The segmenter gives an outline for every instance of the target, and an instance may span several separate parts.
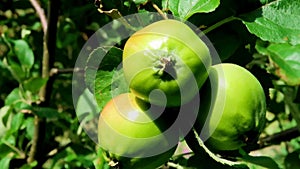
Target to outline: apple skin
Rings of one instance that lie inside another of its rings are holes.
[[[205,43],[184,23],[173,19],[169,19],[153,23],[134,33],[127,41],[124,47],[123,56],[123,66],[125,78],[129,84],[130,90],[138,97],[153,104],[170,107],[179,106],[188,102],[192,99],[206,80],[208,76],[208,71],[212,61],[209,50]],[[154,90],[161,91],[161,93],[150,93]]]
[[[125,93],[115,97],[107,103],[101,112],[98,124],[98,139],[100,147],[105,151],[107,156],[111,161],[116,162],[121,169],[152,169],[158,167],[168,161],[175,151],[179,138],[177,130],[170,134],[163,134],[171,124],[172,120],[165,121],[165,119],[169,112],[163,112],[162,116],[158,113],[163,110],[159,107],[150,107],[149,103],[143,101],[139,99],[131,93]]]
[[[259,81],[249,71],[242,67],[235,64],[227,63],[220,63],[222,64],[213,65],[210,70],[209,77],[200,92],[200,108],[195,126],[196,131],[199,133],[201,138],[206,146],[213,151],[235,151],[244,146],[255,143],[264,127],[266,119],[266,100],[264,91]],[[193,133],[191,132],[187,137],[187,142],[190,142],[189,146],[195,151],[199,150],[197,142]]]

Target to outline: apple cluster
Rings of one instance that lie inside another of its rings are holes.
[[[171,19],[156,22],[149,25],[133,34],[126,42],[123,53],[123,69],[125,78],[129,84],[130,92],[118,95],[108,102],[101,112],[98,125],[98,138],[100,146],[104,151],[112,166],[117,166],[123,169],[155,169],[168,161],[175,151],[180,136],[179,131],[167,132],[174,121],[174,111],[184,105],[191,104],[195,96],[200,96],[199,109],[193,126],[197,132],[201,133],[200,137],[211,150],[216,152],[236,150],[256,141],[264,125],[266,107],[264,91],[258,80],[249,71],[242,67],[231,63],[225,63],[213,65],[209,50],[205,43],[185,23]],[[186,137],[186,141],[192,150],[196,153],[202,149],[191,131]]]

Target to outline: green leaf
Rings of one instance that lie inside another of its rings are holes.
[[[1,149],[0,154],[0,158],[2,158],[6,156],[8,154],[12,152],[12,149],[2,141],[0,141],[0,151]]]
[[[110,71],[112,72],[106,71],[98,71],[97,74],[95,84],[95,97],[99,107],[101,108],[104,107],[107,102],[113,97],[118,95],[122,93],[128,92],[129,90],[128,86],[123,74],[122,70],[118,70],[120,71]]]
[[[136,5],[144,4],[149,0],[132,0]]]
[[[112,81],[111,88],[111,92],[113,97],[123,93],[129,92],[129,85],[126,80],[124,74],[123,69],[121,69],[119,70],[114,72],[114,75]]]
[[[23,69],[22,71],[22,67],[16,63],[11,63],[11,64],[7,66],[9,70],[14,78],[15,79],[20,83],[22,83],[23,79],[27,78],[26,77],[26,73]]]
[[[266,168],[275,169],[280,169],[280,168],[276,162],[270,157],[264,156],[251,156],[242,151],[241,149],[240,152],[242,156],[241,159],[247,162],[261,166]]]
[[[16,88],[12,91],[11,92],[6,98],[5,101],[5,105],[9,105],[8,106],[13,104],[18,101],[21,100],[19,88]]]
[[[300,44],[300,26],[299,28],[300,22],[300,1],[296,0],[276,0],[276,1],[269,3],[265,5],[261,8],[255,11],[245,15],[241,16],[241,18],[246,26],[250,32],[261,38],[262,40],[271,42],[276,43],[283,43],[287,42],[294,45]]]
[[[122,60],[123,49],[122,51],[120,48],[114,47],[101,47],[105,52],[106,53],[104,57],[99,66],[99,69],[103,70],[107,70],[110,71],[116,68],[121,64]]]
[[[29,118],[25,120],[26,130],[26,137],[30,140],[32,140],[34,133],[34,124],[33,126],[34,122],[34,118],[30,117],[32,118]]]
[[[235,33],[234,32],[229,30],[224,29],[208,34],[210,35],[207,35],[217,51],[221,61],[223,61],[231,57],[237,50],[242,44],[241,38]]]
[[[32,107],[26,102],[25,101],[24,97],[23,99],[24,93],[24,92],[18,88],[15,88],[7,97],[5,100],[5,105],[10,106],[11,109],[13,109],[18,112],[24,109],[29,109]]]
[[[9,169],[9,166],[11,159],[10,157],[4,157],[6,158],[1,158],[0,163],[1,168],[4,169]]]
[[[85,89],[81,95],[79,97],[77,102],[76,109],[77,116],[81,122],[89,121],[94,118],[98,115],[99,115],[100,110],[98,107],[97,103],[95,99],[95,96],[89,91],[91,90]]]
[[[4,138],[3,136],[3,140],[2,140],[4,144],[8,145],[11,149],[11,152],[15,152],[15,148],[14,148],[16,144],[17,138],[16,138],[17,136],[12,133],[14,133],[11,128],[10,130],[8,130],[5,136]]]
[[[2,61],[1,59],[0,62],[0,68],[3,69],[5,68],[5,66]]]
[[[268,48],[268,49],[272,54],[270,55],[272,60],[279,66],[279,71],[277,71],[277,75],[291,85],[299,85],[300,83],[300,73],[299,75],[300,69],[300,45],[292,46],[288,44],[271,44]]]
[[[24,82],[24,86],[25,90],[27,90],[33,93],[37,93],[41,88],[42,87],[46,84],[47,80],[47,78],[35,77],[36,78],[31,78],[27,80]]]
[[[122,58],[122,50],[118,48],[114,47],[98,47],[100,48],[96,48],[93,52],[92,51],[88,58],[87,63],[85,70],[85,81],[88,87],[91,91],[94,91],[94,85],[97,72],[99,69],[107,71],[111,71],[116,68],[121,64]]]
[[[26,41],[19,39],[21,40],[14,40],[12,41],[14,49],[15,54],[16,54],[21,65],[28,69],[29,69],[33,66],[34,62],[34,55],[32,49],[31,49]]]
[[[244,164],[240,164],[230,165],[220,163],[211,158],[209,155],[201,154],[195,154],[195,155],[189,158],[188,161],[188,167],[190,167],[192,169],[199,169],[197,168],[206,169],[249,169],[249,167],[248,166]]]
[[[3,136],[8,129],[7,126],[7,122],[9,118],[10,112],[10,106],[5,106],[1,108],[0,109],[0,120],[1,118],[0,123],[0,139]]]
[[[97,74],[95,81],[95,97],[99,107],[102,108],[112,97],[111,89],[111,85],[113,82],[112,78],[113,80],[114,71],[108,72],[110,71],[98,71]]]
[[[96,169],[109,169],[110,167],[107,161],[107,159],[105,159],[104,154],[105,153],[102,148],[98,147],[97,150],[97,157],[94,161],[94,165]]]
[[[284,160],[284,164],[286,169],[293,169],[300,168],[300,151],[299,149],[297,150],[293,151],[295,152],[290,153],[286,156]]]
[[[35,161],[31,162],[32,163],[21,165],[23,166],[19,169],[31,169],[35,167],[36,165],[37,167],[38,162],[36,161]]]
[[[0,137],[2,134],[6,134],[5,133],[8,129],[9,126],[8,125],[11,119],[11,114],[12,110],[11,106],[5,106],[1,108],[0,111],[2,117],[1,118],[1,122],[3,123],[3,127],[7,129],[6,130],[2,130],[0,133]]]
[[[175,16],[180,18],[184,20],[186,20],[193,15],[197,13],[206,13],[214,11],[219,5],[220,4],[220,0],[171,0],[173,1],[168,1],[168,6],[171,11]]]
[[[102,109],[107,103],[113,97],[122,93],[128,92],[128,86],[125,80],[122,70],[116,71],[117,70],[111,71],[107,71],[99,70],[96,75],[95,82],[95,89],[93,94],[90,90],[86,89],[79,98],[77,104],[76,108],[76,112],[82,127],[86,129],[85,131],[89,133],[88,134],[95,142],[97,139],[97,120],[95,124],[95,118],[98,119],[99,113]]]
[[[51,119],[60,117],[60,114],[57,109],[45,107],[35,107],[34,109],[34,113],[38,116],[42,118],[47,118]]]
[[[13,115],[12,119],[11,126],[10,130],[12,130],[12,132],[15,132],[19,129],[23,122],[24,118],[24,114],[22,113],[18,113],[14,115]]]
[[[270,56],[270,58],[273,62],[275,64],[273,72],[275,74],[287,83],[287,84],[292,85],[299,85],[300,83],[300,73],[299,75],[300,69],[300,45],[297,45],[293,46],[289,44],[285,43],[286,44],[270,44],[269,46],[265,46],[264,47],[262,43],[257,43],[256,48],[261,54]]]

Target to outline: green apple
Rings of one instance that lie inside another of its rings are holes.
[[[195,127],[198,132],[205,143],[206,146],[215,151],[226,151],[237,150],[242,147],[252,143],[256,141],[264,126],[266,113],[266,100],[264,91],[259,81],[249,71],[242,67],[234,64],[226,63],[216,65],[212,66],[209,74],[209,78],[203,87],[200,92],[200,109]],[[189,144],[192,149],[197,151],[198,144],[193,138],[193,136],[188,136]]]
[[[124,47],[123,58],[123,67],[125,77],[129,84],[130,89],[136,96],[153,104],[164,106],[165,105],[169,107],[174,106],[179,106],[191,100],[195,95],[208,77],[208,70],[211,65],[211,58],[209,50],[205,43],[195,34],[191,28],[184,23],[173,19],[169,19],[153,23],[136,32],[129,38]]]
[[[101,112],[98,125],[98,139],[100,147],[105,151],[109,159],[119,167],[123,169],[153,169],[158,167],[168,161],[175,151],[179,138],[179,137],[176,131],[168,135],[166,131],[171,124],[169,117],[169,121],[165,121],[165,114],[159,115],[164,111],[158,107],[154,107],[136,97],[131,93],[125,93],[115,97],[108,102]]]

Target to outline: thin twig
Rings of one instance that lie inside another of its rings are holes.
[[[187,167],[184,167],[178,164],[170,162],[169,163],[168,161],[167,166],[177,169],[195,169],[193,168],[188,167],[190,168]]]
[[[176,158],[184,156],[189,156],[194,155],[194,152],[190,151],[192,152],[188,152],[180,154],[178,154],[171,157],[175,159],[176,159]]]
[[[53,158],[53,157],[63,151],[67,148],[71,146],[73,143],[74,142],[70,142],[60,147],[54,149],[50,151],[47,155],[47,159]]]
[[[238,165],[241,163],[237,162],[236,162],[221,158],[216,155],[207,148],[204,144],[204,143],[199,136],[195,129],[193,129],[194,134],[196,139],[197,139],[199,145],[203,152],[206,152],[210,157],[211,158],[220,163],[224,165],[230,165],[228,166]]]
[[[162,11],[155,3],[152,3],[153,8],[166,20],[168,19],[167,15],[164,13]]]
[[[44,34],[45,33],[46,33],[48,25],[47,22],[46,16],[43,9],[40,5],[36,0],[30,0],[30,2],[36,11],[40,19],[42,26]]]
[[[82,73],[80,72],[84,73],[84,69],[78,68],[67,68],[63,69],[53,68],[50,70],[50,76],[53,76],[58,74],[62,74],[77,73]]]
[[[21,158],[25,158],[26,157],[25,153],[20,150],[14,146],[12,145],[8,142],[4,140],[2,142],[8,147],[12,149],[13,151],[17,152],[20,157]]]
[[[231,17],[228,17],[220,21],[209,27],[201,32],[201,34],[204,33],[202,34],[206,34],[215,29],[229,22],[236,20],[241,20],[238,18],[233,16],[229,16]]]

